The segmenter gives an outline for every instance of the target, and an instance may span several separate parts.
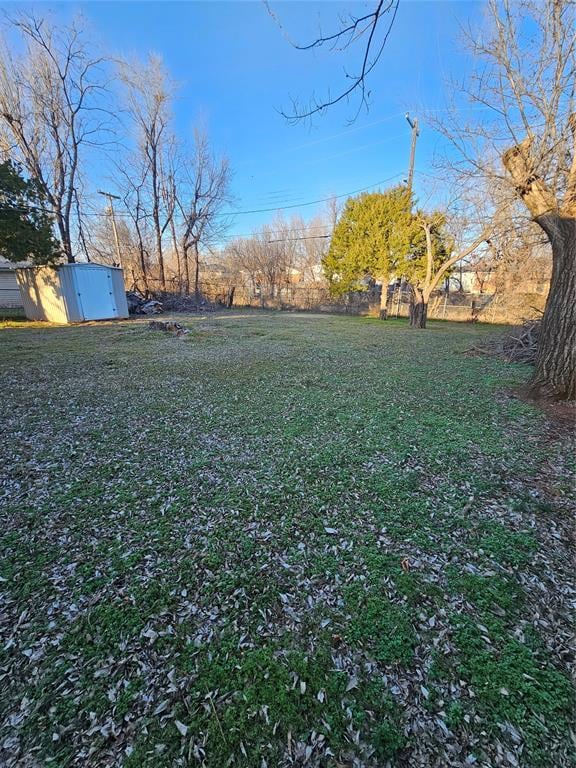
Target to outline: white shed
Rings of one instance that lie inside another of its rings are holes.
[[[33,320],[43,320],[56,323],[69,323],[105,319],[128,318],[128,311],[122,269],[93,263],[76,263],[51,266],[29,267],[16,270],[17,278],[23,305],[27,318]]]

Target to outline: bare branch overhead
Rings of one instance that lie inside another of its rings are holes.
[[[334,94],[329,92],[325,97],[318,99],[314,96],[307,106],[301,106],[298,100],[293,100],[291,111],[282,110],[281,114],[287,119],[292,122],[308,119],[343,101],[347,101],[354,95],[359,95],[359,103],[357,113],[368,104],[367,78],[381,58],[395,21],[399,5],[399,0],[377,0],[373,11],[359,17],[350,16],[335,32],[320,35],[310,43],[300,44],[289,40],[295,48],[302,51],[316,50],[325,47],[339,51],[356,48],[356,44],[361,45],[361,56],[358,70],[354,73],[345,72],[345,79],[351,83]],[[277,15],[266,0],[265,4],[269,13],[282,30],[282,25]]]

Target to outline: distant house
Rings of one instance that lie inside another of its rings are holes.
[[[461,264],[456,266],[450,278],[450,288],[462,291],[465,293],[494,293],[495,291],[493,283],[494,271],[490,266],[465,264]]]
[[[547,295],[549,287],[551,264],[549,260],[535,258],[528,263],[516,265],[496,264],[481,261],[474,264],[457,264],[449,279],[449,291],[460,291],[464,293],[492,295],[496,293],[519,294],[536,294]]]
[[[27,266],[27,263],[14,263],[0,258],[0,308],[21,308],[23,305],[16,277],[16,268]]]

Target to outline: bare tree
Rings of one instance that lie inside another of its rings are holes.
[[[160,58],[150,55],[144,64],[124,63],[120,69],[120,77],[125,86],[128,116],[137,129],[137,150],[142,170],[140,174],[141,183],[138,188],[139,204],[148,208],[155,237],[155,247],[159,270],[159,279],[162,289],[166,289],[163,239],[173,217],[175,205],[172,197],[167,196],[166,192],[170,187],[167,177],[167,166],[170,162],[168,155],[175,143],[170,131],[170,108],[173,96],[174,87],[170,81]]]
[[[521,211],[522,215],[518,216],[519,200],[508,199],[492,217],[492,230],[487,241],[488,251],[483,257],[472,265],[476,270],[476,278],[482,293],[483,283],[491,283],[497,293],[503,294],[511,292],[520,293],[532,293],[533,285],[538,285],[538,292],[544,293],[550,282],[552,259],[551,249],[548,239],[539,226]]]
[[[161,191],[166,218],[169,223],[172,248],[172,254],[176,261],[176,271],[177,283],[181,293],[184,289],[182,255],[177,233],[176,221],[178,201],[177,186],[177,177],[178,171],[177,167],[178,159],[177,148],[175,139],[172,139],[165,157],[162,172],[162,178]]]
[[[236,284],[247,286],[253,295],[258,295],[263,307],[268,299],[293,300],[296,293],[300,288],[327,286],[322,270],[322,259],[328,247],[330,234],[325,232],[332,229],[325,216],[319,216],[306,223],[299,215],[287,220],[278,214],[271,223],[263,226],[249,237],[238,238],[227,245],[220,259],[229,274],[234,275]]]
[[[301,217],[294,218],[290,223],[291,231],[288,237],[293,237],[296,245],[295,266],[298,269],[302,283],[314,283],[322,278],[322,261],[329,248],[331,234],[334,225],[328,221],[325,216],[320,215],[305,223]]]
[[[149,283],[152,276],[152,260],[154,253],[154,234],[151,222],[151,216],[147,191],[148,171],[148,164],[139,152],[125,154],[121,162],[117,163],[117,175],[118,185],[122,191],[122,199],[124,206],[124,215],[131,232],[131,237],[134,244],[137,267],[134,274],[139,276],[138,287],[146,294],[150,287]]]
[[[10,22],[12,28],[19,32],[25,46],[22,57],[12,57],[6,44],[0,54],[0,146],[5,153],[19,160],[29,173],[40,185],[55,219],[61,246],[69,263],[75,260],[75,238],[82,245],[82,234],[78,232],[82,198],[78,193],[82,160],[86,148],[102,142],[106,131],[110,128],[109,114],[101,106],[100,96],[106,90],[102,68],[105,60],[92,55],[79,28],[75,23],[68,27],[52,26],[47,21],[31,15],[23,15]]]
[[[226,247],[223,254],[223,261],[228,271],[235,277],[237,282],[247,283],[253,295],[260,293],[261,298],[263,298],[262,288],[263,278],[261,256],[261,241],[255,236],[240,238],[231,241]]]
[[[142,233],[135,227],[131,218],[126,213],[117,219],[116,226],[119,244],[122,257],[122,266],[126,285],[129,290],[135,290],[145,294],[148,290],[147,283],[147,278],[149,270],[147,247],[141,242]],[[90,227],[87,245],[90,260],[96,260],[100,263],[117,265],[117,260],[114,236],[107,216],[98,216],[95,223]],[[144,269],[142,264],[144,259]]]
[[[575,91],[576,63],[575,6],[568,0],[524,0],[520,3],[488,0],[488,29],[482,34],[469,34],[469,46],[478,63],[476,71],[466,87],[466,97],[485,109],[482,121],[466,124],[454,122],[443,129],[466,160],[469,172],[486,179],[523,202],[528,213],[546,236],[552,251],[552,273],[549,294],[542,322],[534,371],[529,387],[534,396],[555,399],[576,399],[576,202],[576,138]],[[500,173],[495,161],[500,157],[505,173]]]
[[[298,101],[293,101],[291,111],[282,113],[284,117],[293,122],[309,118],[357,94],[360,98],[358,110],[367,105],[367,78],[378,63],[383,53],[395,20],[399,5],[399,0],[378,0],[374,4],[373,10],[361,16],[350,15],[340,20],[340,25],[334,32],[322,33],[310,43],[301,44],[290,41],[295,48],[302,51],[313,51],[324,47],[339,51],[355,48],[357,43],[361,47],[359,69],[354,73],[345,72],[345,78],[349,83],[335,94],[329,93],[322,99],[313,97],[307,107],[301,107]],[[267,1],[265,3],[269,13],[282,29],[282,24]]]
[[[404,271],[408,277],[411,291],[410,310],[410,326],[416,328],[426,328],[428,304],[430,297],[455,264],[466,259],[478,249],[485,242],[490,230],[484,230],[465,245],[457,243],[456,239],[445,234],[442,230],[445,223],[445,216],[440,214],[427,215],[418,213],[417,220],[424,234],[423,252],[421,256],[406,260]]]
[[[190,162],[183,161],[179,179],[175,183],[174,192],[182,227],[180,255],[183,263],[184,278],[186,293],[193,284],[194,294],[199,297],[200,253],[202,247],[208,248],[218,240],[227,228],[228,223],[222,209],[229,200],[230,171],[227,159],[217,159],[211,152],[206,134],[196,130],[193,156]],[[190,268],[191,257],[193,262],[193,273],[191,281]]]
[[[523,277],[548,274],[548,284],[551,271],[552,254],[549,242],[539,226],[530,219],[522,202],[512,195],[509,180],[488,174],[483,177],[477,175],[464,179],[465,195],[468,201],[467,212],[472,213],[477,226],[483,226],[490,231],[486,241],[486,249],[479,255],[472,258],[469,262],[481,293],[490,284],[499,294],[512,290],[521,294],[526,282]],[[458,184],[458,178],[454,178],[453,190]],[[461,177],[461,169],[457,175]]]
[[[495,262],[485,257],[481,257],[479,258],[474,258],[470,263],[470,267],[474,276],[474,280],[480,294],[484,293],[494,276],[495,268]]]
[[[259,295],[260,301],[263,307],[267,299],[277,298],[283,286],[287,285],[287,267],[284,248],[280,242],[270,242],[277,235],[269,225],[264,225],[261,230],[252,236],[234,244],[234,251],[240,268],[249,275],[252,286],[253,292]]]

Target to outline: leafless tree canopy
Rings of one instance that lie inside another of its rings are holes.
[[[203,252],[208,251],[223,233],[229,223],[221,210],[229,200],[230,173],[227,160],[216,158],[211,151],[207,134],[196,131],[192,147],[178,140],[173,129],[172,108],[176,90],[160,58],[152,55],[144,62],[120,62],[119,78],[123,87],[124,121],[127,138],[114,172],[113,185],[121,193],[124,223],[130,232],[130,237],[123,240],[123,262],[136,287],[144,291],[175,289],[186,293],[192,288],[199,294],[200,265]]]
[[[472,104],[483,109],[482,118],[464,123],[456,117],[440,128],[458,150],[462,161],[459,165],[461,174],[481,178],[500,199],[495,211],[515,211],[515,201],[520,201],[548,241],[552,256],[552,272],[550,290],[543,318],[531,389],[536,396],[559,398],[576,398],[576,368],[573,351],[576,347],[576,312],[574,298],[576,291],[576,117],[575,110],[576,54],[576,12],[574,4],[565,0],[523,0],[519,2],[488,0],[486,28],[481,34],[467,33],[468,44],[476,62],[475,73],[464,87],[464,94]],[[502,239],[502,224],[500,220],[494,239]]]
[[[196,130],[192,158],[184,157],[181,164],[180,179],[175,188],[175,198],[182,224],[181,249],[185,275],[186,289],[191,287],[190,260],[192,255],[194,267],[193,282],[195,295],[199,293],[200,247],[208,249],[219,239],[228,227],[228,220],[221,215],[223,207],[229,201],[230,169],[226,158],[219,159],[215,157],[210,148],[206,134]]]
[[[235,276],[239,284],[248,283],[253,295],[259,295],[262,300],[275,298],[295,284],[306,286],[328,284],[323,275],[322,260],[328,249],[333,223],[329,209],[326,215],[320,215],[305,223],[300,216],[295,216],[288,220],[279,215],[268,225],[263,226],[250,237],[239,238],[230,242],[221,254],[221,262],[230,274]]]
[[[123,159],[118,170],[124,178],[128,199],[127,209],[132,208],[131,216],[137,229],[141,229],[143,213],[148,219],[154,233],[156,258],[158,262],[160,286],[166,288],[163,240],[174,213],[174,199],[166,193],[171,187],[170,177],[173,158],[175,140],[170,130],[171,110],[174,88],[159,57],[151,55],[144,64],[124,63],[120,66],[120,79],[123,84],[130,126],[135,130],[136,148],[131,158],[132,172],[127,174]]]
[[[69,262],[75,260],[75,249],[83,241],[77,226],[81,223],[82,199],[78,192],[81,188],[82,161],[87,147],[104,141],[110,126],[110,114],[102,108],[101,96],[107,90],[103,70],[104,60],[92,54],[77,23],[62,29],[32,15],[22,15],[12,21],[12,26],[20,32],[25,47],[22,57],[11,56],[6,44],[0,54],[0,147],[3,152],[21,162],[29,174],[38,180],[54,215],[63,250]]]
[[[451,83],[451,91],[454,95],[452,116],[443,122],[433,121],[455,147],[462,162],[458,166],[462,172],[507,183],[509,191],[511,178],[501,165],[501,157],[506,150],[514,146],[530,147],[531,173],[538,176],[556,198],[561,200],[567,191],[572,143],[569,121],[575,107],[576,57],[575,23],[575,6],[565,0],[522,0],[518,2],[488,0],[485,26],[480,32],[471,29],[465,30],[465,42],[476,64],[474,72],[465,84]],[[459,105],[466,112],[466,103],[476,108],[471,119],[462,120]],[[499,185],[501,193],[506,194],[506,186]]]

